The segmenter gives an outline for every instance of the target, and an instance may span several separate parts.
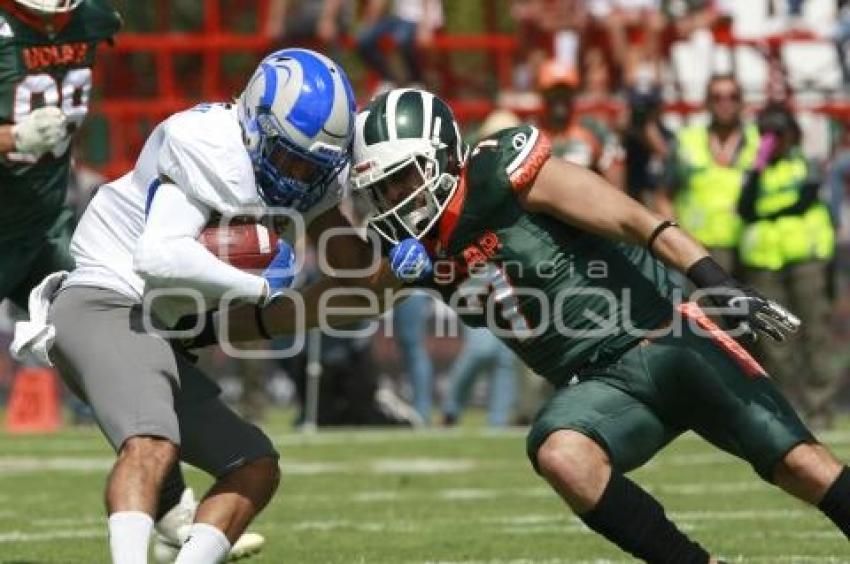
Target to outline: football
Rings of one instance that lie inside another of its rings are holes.
[[[261,270],[267,267],[276,253],[278,238],[275,232],[260,223],[252,222],[246,222],[223,224],[216,222],[204,228],[198,239],[207,249],[224,262],[243,270]]]

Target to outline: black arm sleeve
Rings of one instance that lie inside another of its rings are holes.
[[[738,213],[745,223],[751,223],[757,219],[755,207],[759,191],[759,186],[760,172],[754,170],[750,170],[745,173],[741,194],[738,201]]]
[[[798,201],[787,207],[777,211],[767,216],[767,219],[775,219],[783,216],[796,215],[801,215],[816,201],[819,187],[819,183],[808,181],[803,185]]]

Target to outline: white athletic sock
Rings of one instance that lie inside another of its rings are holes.
[[[153,520],[151,516],[143,512],[135,511],[123,511],[111,514],[108,519],[109,541],[113,564],[147,564],[148,545],[153,525]]]
[[[211,525],[203,523],[196,523],[191,526],[188,539],[179,552],[175,564],[218,564],[224,561],[230,550],[231,546],[229,541],[222,531]]]

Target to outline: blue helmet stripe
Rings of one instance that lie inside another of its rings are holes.
[[[274,101],[277,88],[277,75],[274,66],[264,63],[260,65],[263,71],[265,80],[265,87],[262,97],[260,101],[260,105],[267,108],[271,108]]]
[[[334,78],[324,62],[304,50],[285,50],[286,56],[293,58],[300,64],[303,70],[302,75],[303,82],[299,96],[286,118],[297,130],[306,136],[312,138],[322,129],[332,112],[335,98],[335,89]]]

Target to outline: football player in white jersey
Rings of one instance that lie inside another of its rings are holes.
[[[205,104],[174,115],[158,125],[148,139],[132,172],[101,187],[86,211],[74,235],[71,248],[77,266],[62,283],[50,306],[48,318],[56,333],[50,356],[71,388],[93,408],[99,425],[119,456],[107,482],[106,497],[111,555],[115,564],[145,563],[155,517],[158,532],[178,546],[177,564],[222,562],[247,525],[273,495],[279,479],[278,456],[267,436],[229,410],[218,397],[220,389],[157,331],[197,308],[196,299],[209,304],[225,297],[262,306],[291,282],[294,258],[290,245],[282,242],[270,267],[260,276],[239,270],[217,258],[197,241],[199,233],[216,217],[250,216],[258,218],[272,210],[291,215],[287,225],[307,224],[310,232],[348,224],[336,209],[346,172],[353,129],[355,105],[352,89],[341,67],[322,55],[307,50],[285,49],[265,57],[235,104]],[[180,498],[179,459],[207,471],[217,479],[195,510],[192,500],[184,500],[165,516],[157,511],[158,491],[169,488]],[[194,524],[185,521],[194,513]]]

